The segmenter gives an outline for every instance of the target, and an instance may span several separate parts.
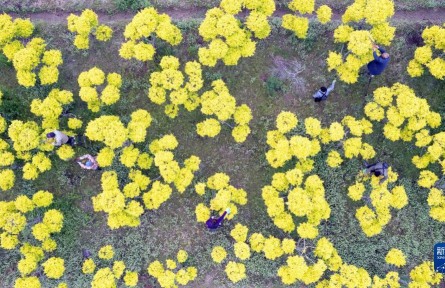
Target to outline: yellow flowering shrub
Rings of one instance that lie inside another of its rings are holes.
[[[372,42],[383,45],[390,45],[395,35],[395,28],[389,25],[389,20],[394,14],[395,9],[393,0],[387,0],[380,2],[373,0],[366,1],[356,0],[350,5],[349,5],[342,16],[342,25],[339,25],[334,32],[334,38],[335,42],[346,43],[349,51],[345,55],[345,61],[343,61],[343,56],[338,53],[330,51],[327,61],[329,71],[336,70],[341,80],[349,84],[356,83],[358,79],[360,68],[372,60],[373,60],[372,49]],[[366,21],[366,25],[359,25],[359,30],[355,30],[356,25],[353,23],[362,23]]]
[[[91,287],[94,288],[112,288],[116,287],[116,282],[115,277],[112,271],[109,267],[105,267],[105,268],[98,269],[96,273],[95,273],[92,281],[91,282]]]
[[[409,63],[407,70],[411,77],[417,77],[422,76],[426,67],[434,78],[441,80],[445,79],[445,74],[444,70],[445,66],[445,59],[441,58],[441,56],[435,57],[435,51],[441,53],[445,51],[445,45],[443,40],[443,36],[445,33],[445,27],[441,27],[437,25],[433,25],[433,26],[425,28],[422,33],[422,37],[425,43],[425,46],[417,47],[414,53],[414,57]]]
[[[389,264],[396,265],[394,266],[400,267],[405,265],[406,263],[406,261],[405,256],[401,250],[394,248],[392,248],[387,254],[385,258],[385,261]]]
[[[148,274],[156,278],[161,288],[162,287],[176,287],[179,285],[186,285],[195,279],[197,275],[197,268],[192,266],[184,267],[184,263],[182,268],[175,272],[176,268],[176,264],[172,259],[166,259],[166,270],[163,265],[160,261],[156,260],[150,263],[147,269]],[[184,250],[179,250],[186,252]]]
[[[443,275],[434,271],[433,262],[429,261],[426,261],[414,267],[410,272],[410,278],[411,282],[409,283],[409,287],[418,287],[436,285],[436,286],[440,283],[443,278]]]
[[[236,65],[241,57],[250,57],[254,55],[256,48],[256,43],[253,39],[253,36],[259,39],[263,39],[269,36],[271,29],[268,19],[275,10],[275,2],[271,0],[267,0],[258,2],[250,1],[240,1],[226,0],[221,2],[219,7],[213,8],[207,11],[205,19],[201,23],[199,27],[199,33],[206,42],[210,42],[208,46],[200,48],[198,52],[199,60],[203,65],[214,67],[219,60],[223,61],[225,65]],[[245,20],[241,21],[234,16],[240,12],[242,8],[250,10]]]
[[[237,223],[234,228],[235,229],[232,229],[230,234],[234,239],[237,242],[245,242],[247,238],[248,228],[245,226],[239,223]]]
[[[246,278],[246,273],[245,265],[241,263],[238,263],[233,261],[229,261],[225,269],[226,274],[229,279],[230,280],[234,283],[236,283]]]
[[[237,209],[237,205],[245,205],[247,202],[247,194],[245,190],[236,188],[230,184],[230,177],[223,173],[216,173],[207,179],[206,187],[208,188],[201,197],[205,197],[208,192],[215,196],[210,201],[210,205],[208,205],[201,203],[197,205],[195,212],[198,222],[204,222],[210,218],[211,211],[215,211],[219,216],[228,208],[230,208],[230,213],[226,215],[225,219],[230,220],[238,213]],[[216,190],[216,193],[209,190]]]
[[[89,35],[95,35],[96,39],[100,41],[108,41],[112,36],[113,30],[108,26],[103,24],[99,25],[99,21],[98,16],[95,12],[89,9],[87,9],[82,12],[80,16],[75,15],[71,14],[67,17],[68,29],[71,32],[75,33],[76,37],[75,38],[74,44],[77,48],[81,50],[89,48]]]
[[[141,10],[135,15],[130,23],[125,26],[124,36],[126,41],[121,46],[119,53],[122,58],[127,59],[135,58],[140,61],[147,61],[152,60],[156,50],[152,44],[144,43],[144,39],[149,39],[156,34],[156,36],[174,46],[178,45],[182,40],[182,35],[180,29],[171,22],[171,18],[166,14],[160,14],[155,8],[151,7],[149,8],[145,8]]]
[[[98,252],[98,257],[102,259],[108,260],[114,257],[114,251],[112,246],[111,245],[107,245],[102,247],[101,247],[99,251]]]
[[[134,287],[137,285],[138,281],[138,273],[136,272],[129,271],[127,270],[123,279],[126,286],[130,287]]]
[[[211,256],[214,262],[219,263],[220,263],[226,258],[227,254],[226,250],[222,247],[220,246],[216,246],[212,248]]]
[[[250,133],[250,129],[248,125],[252,117],[250,108],[244,104],[237,106],[235,97],[231,95],[224,81],[220,80],[216,80],[212,82],[212,90],[207,91],[202,94],[200,99],[201,109],[200,109],[203,114],[210,116],[214,116],[218,119],[209,118],[197,124],[197,129],[198,135],[203,136],[215,137],[221,130],[221,122],[234,129],[232,131],[232,135],[237,142],[244,142],[246,138]],[[235,127],[233,127],[225,121],[232,120],[235,122]]]
[[[87,136],[90,140],[103,142],[107,146],[113,149],[121,147],[127,139],[128,135],[128,131],[120,120],[118,116],[110,116],[106,115],[95,119],[89,122],[86,128],[85,136]]]
[[[62,258],[55,257],[51,257],[46,261],[42,264],[44,271],[45,274],[48,278],[57,279],[61,278],[64,273],[65,270],[64,261]]]
[[[75,154],[75,152],[73,148],[69,145],[65,144],[66,145],[63,145],[59,148],[58,148],[56,152],[60,159],[67,161],[73,158]]]
[[[82,272],[85,274],[90,274],[94,273],[96,266],[93,259],[88,259],[84,261],[82,265]]]
[[[179,250],[177,254],[177,259],[179,263],[185,263],[188,258],[188,253],[184,250]]]
[[[323,5],[319,7],[316,12],[318,20],[323,24],[325,24],[331,21],[332,14],[332,10],[329,6],[325,5]]]

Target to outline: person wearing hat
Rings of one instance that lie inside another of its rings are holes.
[[[336,81],[337,80],[333,80],[332,84],[327,88],[325,87],[324,86],[319,89],[313,96],[315,102],[320,102],[327,99],[328,96],[330,92],[334,89]]]
[[[76,162],[81,166],[81,168],[89,170],[98,170],[99,168],[96,158],[89,154],[87,154],[80,157],[76,158]]]
[[[390,56],[389,55],[384,48],[377,46],[379,45],[373,44],[373,52],[374,60],[373,60],[367,64],[368,73],[373,77],[379,75],[384,71],[388,64],[390,60]],[[381,54],[380,56],[377,55],[376,50],[379,50]]]
[[[55,146],[61,146],[64,144],[74,145],[74,137],[70,137],[63,133],[63,132],[56,130],[54,130],[54,131],[47,134],[47,140],[51,140],[52,141],[51,143]]]
[[[227,208],[222,215],[218,218],[215,216],[211,216],[206,222],[207,229],[214,230],[222,226],[222,223],[224,219],[227,214],[230,214],[230,208]]]

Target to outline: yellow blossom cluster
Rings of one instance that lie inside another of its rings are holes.
[[[124,188],[124,193],[120,190],[116,171],[107,171],[102,174],[101,180],[102,184],[102,192],[96,196],[92,196],[93,207],[95,212],[99,212],[102,211],[108,214],[108,225],[111,229],[115,229],[126,226],[133,227],[139,226],[140,222],[140,217],[143,213],[144,209],[140,202],[133,199],[131,199],[139,194],[128,195],[128,184]],[[140,192],[140,187],[136,185],[135,189]],[[141,188],[146,189],[148,184]]]
[[[54,130],[59,128],[59,118],[63,111],[63,106],[71,103],[74,101],[72,92],[64,90],[52,89],[44,100],[34,99],[31,103],[31,111],[34,115],[39,116],[43,118],[42,123],[42,128]]]
[[[219,263],[220,263],[226,258],[227,254],[226,250],[222,247],[220,246],[216,246],[212,248],[211,256],[214,262]]]
[[[10,189],[14,186],[15,180],[15,175],[13,170],[7,167],[13,165],[15,158],[14,154],[8,150],[11,148],[9,143],[2,139],[0,139],[0,190],[6,191]],[[5,127],[0,127],[3,134],[7,127],[6,120],[0,116],[0,125]]]
[[[401,250],[394,248],[392,248],[387,254],[385,258],[385,261],[389,264],[396,265],[394,266],[401,267],[406,265],[406,260],[405,256]]]
[[[294,283],[300,281],[307,285],[317,282],[323,275],[327,267],[323,260],[319,260],[312,265],[307,265],[306,261],[304,257],[297,255],[287,257],[286,265],[281,266],[278,271],[278,275],[281,279],[283,283],[289,285]]]
[[[13,120],[8,128],[8,137],[13,141],[12,149],[15,150],[15,158],[25,161],[25,164],[22,169],[23,171],[23,178],[27,180],[34,180],[42,173],[51,169],[51,160],[42,152],[51,150],[55,147],[46,141],[45,135],[37,123],[32,121],[24,122],[17,120]],[[8,151],[11,148],[8,143],[2,140],[0,147],[0,152],[4,157],[0,162],[0,166],[8,166],[13,164],[14,158],[13,153]],[[1,171],[0,172],[5,177],[0,180],[0,188],[7,190],[13,187],[15,177],[13,171],[9,169]],[[36,150],[44,151],[33,155]],[[7,189],[3,188],[8,187]]]
[[[36,223],[32,224],[27,221],[27,217],[33,217],[30,214],[36,209],[45,208],[51,205],[53,201],[53,196],[50,192],[41,190],[37,192],[30,198],[24,195],[19,195],[12,201],[0,201],[0,246],[4,249],[10,250],[17,247],[21,255],[21,259],[17,262],[17,268],[20,273],[20,277],[15,280],[15,287],[33,287],[25,284],[34,284],[40,287],[40,280],[32,278],[31,274],[39,268],[39,263],[45,259],[45,254],[53,252],[57,247],[57,243],[51,238],[52,234],[59,233],[63,226],[63,214],[58,210],[54,209],[46,210],[41,219]],[[56,257],[51,257],[41,264],[44,274],[51,279],[58,279],[64,274],[64,259]],[[29,239],[28,235],[22,235],[22,233],[28,226],[33,236],[39,243],[37,246],[32,245],[23,239]]]
[[[445,215],[443,212],[445,205],[445,197],[443,197],[443,192],[437,188],[433,187],[439,179],[435,172],[424,169],[434,164],[439,164],[442,169],[442,172],[445,171],[445,132],[439,132],[433,135],[429,135],[429,130],[424,129],[416,134],[417,141],[416,142],[416,146],[425,147],[425,152],[422,156],[417,155],[412,158],[412,163],[419,169],[423,169],[420,172],[419,178],[417,182],[420,187],[429,189],[428,203],[430,207],[430,216],[434,219],[441,222],[445,222]]]
[[[25,228],[27,224],[26,213],[31,212],[35,209],[41,207],[46,207],[52,204],[53,196],[50,192],[44,191],[39,191],[30,198],[24,195],[20,195],[13,201],[8,202],[4,201],[0,202],[0,225],[1,231],[0,242],[0,246],[5,249],[13,249],[20,244],[18,236]],[[58,221],[55,225],[51,225],[49,217],[54,213],[61,217],[62,214],[56,210],[49,210],[52,211],[56,211],[58,212],[47,212],[46,217],[43,222],[37,224],[32,228],[33,234],[38,240],[42,241],[47,240],[51,233],[60,232],[59,226],[61,228],[62,223],[59,216],[53,221]],[[42,229],[45,230],[45,237],[39,237],[39,233],[34,234],[34,231],[38,232]],[[61,220],[64,220],[62,215]]]
[[[443,278],[443,274],[434,271],[433,262],[429,261],[426,261],[413,268],[410,272],[410,277],[411,281],[408,286],[409,288],[422,287],[437,287]]]
[[[358,220],[363,231],[369,238],[382,232],[383,227],[387,225],[391,219],[391,208],[400,210],[408,204],[408,198],[403,186],[394,186],[389,190],[388,185],[396,182],[398,177],[397,173],[393,172],[391,166],[388,170],[388,178],[386,181],[382,182],[380,178],[373,175],[368,176],[364,175],[361,175],[360,180],[356,182],[348,188],[348,195],[353,201],[358,201],[364,198],[370,200],[366,201],[372,206],[366,205],[358,208],[355,215]],[[369,196],[365,196],[366,188],[365,182],[369,182],[371,189]]]
[[[431,217],[432,218],[436,220],[441,222],[445,222],[445,196],[443,195],[443,191],[442,191],[437,188],[431,188],[428,197],[428,205],[430,206],[430,210],[429,213]]]
[[[151,39],[155,35],[170,44],[176,46],[182,41],[182,35],[180,29],[171,22],[171,18],[166,14],[159,14],[155,8],[152,7],[146,8],[140,11],[135,15],[130,23],[125,26],[124,36],[127,42],[124,42],[121,46],[119,53],[122,58],[127,59],[133,58],[142,61],[148,61],[153,59],[155,53],[155,49],[153,45],[145,42],[146,39]]]
[[[375,90],[373,96],[373,101],[366,104],[364,111],[367,117],[373,121],[382,121],[384,118],[388,120],[384,127],[384,134],[386,138],[392,141],[396,141],[400,139],[407,142],[411,141],[415,135],[418,140],[415,145],[427,146],[428,143],[423,136],[428,136],[423,129],[429,128],[436,128],[440,126],[441,122],[441,116],[437,113],[430,110],[427,100],[417,97],[411,88],[399,83],[395,83],[391,88],[387,87],[381,87]]]
[[[74,41],[74,45],[81,50],[90,48],[89,47],[90,34],[94,35],[98,41],[108,41],[112,36],[113,30],[108,26],[103,24],[99,25],[98,15],[94,11],[87,9],[82,12],[80,16],[75,15],[71,13],[67,18],[68,30],[76,34]]]
[[[171,259],[167,259],[165,266],[158,260],[151,262],[147,269],[149,275],[157,279],[160,287],[164,287],[168,288],[181,286],[189,284],[196,278],[198,271],[195,266],[190,266],[186,265],[187,253],[185,250],[180,250],[177,255],[177,260],[179,264],[175,261]]]
[[[93,141],[98,141],[103,142],[107,146],[113,149],[121,147],[128,138],[128,131],[118,116],[104,115],[89,122],[86,128],[85,135],[88,138]]]
[[[306,38],[309,27],[309,20],[308,18],[295,15],[291,14],[286,14],[282,16],[282,27],[291,31],[295,33],[295,36],[302,39]],[[289,9],[302,15],[307,14],[312,14],[315,9],[315,0],[306,1],[292,0],[288,5]],[[330,7],[326,5],[322,5],[316,10],[317,18],[322,24],[328,23],[331,19],[332,15],[332,11]]]
[[[426,45],[421,47],[416,48],[414,54],[414,58],[409,63],[407,70],[411,77],[418,77],[424,74],[424,66],[429,69],[430,73],[436,78],[441,80],[445,79],[445,58],[439,54],[445,52],[445,22],[443,27],[436,25],[429,27],[425,28],[422,34],[422,37]],[[434,56],[437,54],[437,57]]]
[[[214,137],[220,133],[221,127],[220,123],[224,123],[231,128],[233,127],[224,121],[227,121],[233,119],[235,125],[232,131],[232,135],[236,142],[240,143],[244,142],[251,131],[249,125],[248,125],[252,118],[251,110],[248,106],[244,104],[237,106],[235,97],[232,96],[223,80],[217,80],[212,82],[212,89],[203,93],[200,98],[201,108],[201,112],[205,115],[210,116],[214,116],[218,119],[209,118],[197,124],[197,131],[198,135],[203,136]]]
[[[225,271],[228,278],[234,283],[236,283],[246,278],[246,269],[244,264],[242,263],[238,263],[233,261],[229,261],[226,266]]]
[[[214,67],[219,60],[223,61],[225,65],[236,65],[241,57],[250,57],[254,55],[256,48],[256,42],[252,40],[252,35],[258,39],[263,39],[269,36],[271,29],[268,20],[275,10],[275,2],[271,0],[256,1],[246,0],[237,1],[229,0],[225,0],[220,3],[220,7],[216,7],[211,9],[206,12],[206,16],[199,26],[199,33],[206,42],[210,42],[208,46],[200,48],[198,52],[199,60],[203,65]],[[246,8],[250,12],[243,22],[239,20],[234,16]]]
[[[91,287],[96,288],[116,288],[116,282],[122,279],[127,287],[136,287],[138,280],[138,273],[132,271],[128,269],[123,261],[119,260],[113,261],[113,265],[109,267],[98,268],[93,258],[90,257],[85,260],[82,265],[82,272],[85,274],[91,274],[95,273],[91,282]],[[98,258],[105,260],[111,260],[114,256],[114,248],[110,245],[104,245],[98,252]],[[98,261],[98,263],[104,263],[104,261]]]
[[[159,168],[160,175],[166,184],[174,184],[179,193],[183,193],[191,183],[194,177],[194,173],[199,170],[199,166],[201,161],[199,157],[192,155],[184,161],[184,166],[181,168],[178,162],[174,158],[173,150],[177,148],[178,142],[173,134],[168,134],[159,139],[154,140],[149,146],[150,151],[154,156],[154,165]],[[156,200],[160,191],[154,191],[143,196],[147,199],[146,205],[153,207],[148,209],[158,209],[156,208],[170,197],[168,197],[161,201]]]
[[[8,14],[0,14],[0,27],[2,27],[2,31],[0,35],[0,49],[9,61],[11,61],[17,73],[18,84],[27,87],[31,87],[35,85],[37,77],[35,70],[42,63],[39,73],[40,85],[46,85],[56,83],[58,79],[59,72],[57,67],[63,63],[61,51],[57,50],[49,50],[45,51],[46,43],[42,38],[36,38],[28,39],[32,34],[34,30],[34,26],[29,19],[25,19],[17,18],[13,20]],[[22,44],[26,40],[26,45]]]
[[[323,237],[318,240],[314,251],[314,255],[320,259],[323,260],[329,270],[332,271],[336,272],[339,270],[343,263],[343,261],[339,255],[338,252],[333,245],[329,239],[325,237]]]
[[[228,208],[232,211],[225,218],[229,220],[232,219],[238,212],[237,204],[242,206],[247,203],[247,194],[245,190],[236,188],[230,184],[230,177],[223,173],[216,173],[208,178],[206,183],[201,182],[195,185],[195,190],[198,194],[203,196],[211,190],[216,190],[216,193],[212,192],[213,197],[210,201],[210,206],[200,202],[196,207],[195,211],[197,222],[205,222],[209,219],[212,210],[219,215]]]
[[[360,68],[373,59],[372,44],[376,43],[384,45],[390,45],[395,33],[395,27],[390,26],[388,21],[394,14],[394,4],[392,0],[386,0],[382,1],[376,0],[355,0],[346,10],[342,17],[343,24],[338,26],[334,32],[334,40],[338,43],[346,43],[349,52],[344,56],[339,53],[330,51],[327,61],[329,71],[336,70],[341,80],[350,84],[357,82]],[[354,23],[362,23],[363,20],[369,26],[365,27],[361,24],[355,29]]]
[[[120,89],[122,82],[121,75],[117,73],[109,73],[107,76],[101,69],[94,67],[89,70],[83,72],[79,74],[78,81],[79,87],[80,85],[79,95],[82,100],[88,104],[88,109],[94,112],[99,112],[101,105],[111,105],[117,102],[120,98]],[[97,88],[105,83],[105,78],[107,83],[103,88],[100,94],[100,96]]]
[[[323,181],[316,175],[312,175],[306,178],[303,186],[303,172],[296,168],[283,173],[275,173],[273,178],[272,185],[263,187],[262,196],[267,208],[268,215],[272,218],[276,226],[287,232],[295,230],[294,216],[301,217],[306,217],[307,222],[301,222],[297,228],[297,232],[301,238],[313,239],[318,235],[318,231],[317,227],[322,220],[330,218],[330,208],[325,198],[325,191],[323,185]],[[285,203],[283,195],[287,197],[287,202]]]
[[[161,71],[151,73],[150,78],[150,83],[151,85],[148,92],[149,99],[154,103],[159,105],[163,104],[168,100],[169,104],[165,105],[165,112],[170,118],[174,118],[178,115],[179,107],[182,104],[187,111],[194,111],[200,104],[200,100],[198,92],[202,87],[203,83],[201,65],[195,61],[186,63],[184,69],[185,74],[179,70],[180,64],[179,59],[173,56],[164,56],[160,63]]]
[[[194,173],[199,169],[200,159],[193,155],[185,160],[182,168],[174,158],[173,150],[179,145],[174,135],[170,134],[154,140],[149,145],[150,153],[142,151],[133,145],[126,146],[121,151],[119,159],[121,163],[129,169],[128,177],[131,181],[126,184],[120,190],[116,171],[107,171],[102,174],[102,192],[98,195],[93,197],[93,207],[96,212],[102,211],[108,214],[108,225],[113,229],[125,226],[135,227],[139,225],[140,221],[139,217],[144,213],[144,208],[136,198],[141,198],[147,209],[152,210],[158,209],[160,205],[170,198],[172,191],[171,183],[175,186],[178,192],[183,193],[191,183],[194,177]],[[111,148],[105,147],[99,152],[98,159],[99,164],[107,166],[111,165],[115,154]],[[153,162],[160,176],[161,180],[153,181],[141,171],[151,169]],[[141,121],[142,124],[149,124],[149,114],[144,110],[139,111],[145,112],[136,115],[132,114],[132,121]]]

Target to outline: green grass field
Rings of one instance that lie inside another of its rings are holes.
[[[67,89],[78,95],[77,75],[95,66],[107,72],[116,72],[122,74],[123,86],[119,103],[104,109],[93,116],[79,99],[70,108],[70,112],[81,118],[85,123],[100,115],[111,114],[126,117],[137,108],[147,109],[155,119],[149,129],[148,141],[172,132],[180,143],[175,155],[181,160],[195,154],[203,161],[194,181],[203,180],[217,171],[230,174],[232,184],[248,191],[248,203],[240,208],[235,221],[228,221],[218,233],[211,233],[195,220],[194,208],[201,200],[191,187],[182,195],[176,193],[156,211],[150,211],[143,214],[140,227],[111,230],[107,227],[105,214],[93,212],[91,197],[100,193],[100,171],[83,171],[73,162],[62,162],[53,155],[53,169],[31,182],[19,180],[11,191],[0,193],[0,200],[13,200],[17,194],[31,195],[42,188],[55,194],[55,207],[61,210],[65,217],[63,231],[54,237],[59,246],[55,253],[65,259],[66,272],[62,279],[72,287],[88,287],[92,277],[81,273],[82,249],[87,249],[94,253],[103,245],[110,244],[115,248],[118,259],[124,260],[129,269],[141,272],[138,287],[158,287],[155,279],[147,275],[146,268],[151,261],[173,257],[179,249],[188,250],[190,264],[198,268],[198,279],[187,287],[285,287],[276,274],[278,267],[285,263],[285,256],[278,261],[269,261],[260,254],[252,254],[252,258],[246,262],[247,279],[233,285],[226,277],[223,266],[212,262],[210,253],[213,246],[220,245],[229,249],[233,244],[229,233],[235,223],[240,222],[248,226],[250,231],[278,237],[298,237],[295,232],[288,235],[277,228],[268,216],[261,195],[261,188],[269,183],[274,172],[265,159],[267,131],[273,129],[276,117],[280,111],[293,111],[301,122],[308,117],[316,117],[326,125],[347,115],[363,117],[363,107],[370,97],[365,97],[367,79],[361,79],[357,84],[347,85],[339,81],[334,91],[324,103],[314,103],[311,96],[322,85],[326,85],[335,78],[335,74],[327,72],[325,59],[329,50],[338,49],[338,44],[333,43],[332,34],[338,22],[325,26],[312,22],[307,39],[300,41],[279,26],[279,19],[274,19],[272,35],[258,44],[254,57],[241,59],[238,66],[225,66],[220,63],[214,68],[204,68],[205,84],[222,77],[238,102],[247,104],[252,110],[251,134],[243,144],[236,144],[226,126],[216,138],[200,138],[195,131],[195,124],[205,118],[197,111],[189,113],[182,110],[177,118],[172,120],[165,115],[162,107],[151,103],[147,97],[149,74],[154,71],[155,65],[121,59],[118,54],[125,22],[119,21],[113,22],[114,35],[111,43],[94,42],[88,51],[78,51],[72,44],[73,38],[67,30],[65,23],[56,24],[38,23],[36,35],[45,38],[51,48],[60,49],[65,57],[58,84],[51,87],[36,87],[25,89],[17,84],[13,67],[4,58],[0,59],[0,89],[5,94],[0,113],[7,119],[37,120],[28,110],[32,99],[45,97],[51,88]],[[357,160],[346,161],[340,168],[332,169],[325,165],[326,152],[316,156],[316,172],[324,181],[326,196],[332,210],[330,219],[321,226],[320,234],[331,239],[344,261],[366,269],[370,274],[382,277],[390,268],[383,258],[391,247],[400,247],[408,258],[407,266],[398,270],[405,281],[409,279],[409,270],[423,261],[432,259],[433,245],[443,240],[445,226],[429,217],[427,201],[428,190],[417,187],[418,170],[411,162],[412,157],[422,150],[401,142],[392,142],[384,138],[380,127],[376,127],[374,133],[366,138],[376,149],[378,159],[388,161],[398,173],[409,197],[409,204],[400,211],[392,212],[392,219],[380,235],[370,238],[365,236],[354,215],[358,205],[347,197],[347,188],[363,164]],[[445,116],[445,81],[438,80],[427,74],[419,78],[410,78],[405,69],[417,45],[412,41],[429,22],[396,22],[397,34],[389,50],[392,60],[384,75],[373,79],[370,90],[400,82],[413,88],[418,96],[427,99],[433,110]],[[199,22],[194,18],[177,22],[184,36],[183,44],[174,49],[164,44],[157,45],[156,63],[165,55],[175,55],[182,61],[197,59]],[[14,279],[20,275],[15,266],[21,255],[16,251],[0,250],[0,287],[12,287]],[[213,7],[217,1],[140,1],[130,3],[144,6],[149,4],[159,7]],[[414,1],[400,0],[395,2],[400,9],[411,10],[434,7],[445,8],[445,1]],[[129,1],[118,0],[101,2],[92,0],[91,6],[106,11],[131,10]],[[18,9],[18,1],[0,1],[0,7],[6,11],[26,11],[39,10],[25,0]],[[291,63],[304,69],[299,73],[288,77],[274,73],[284,69],[283,63]],[[100,147],[92,142],[85,147],[80,147],[77,154],[96,153]],[[326,1],[339,11],[352,1]],[[72,11],[82,10],[83,5],[72,0],[65,9]],[[126,177],[124,166],[116,163],[111,168],[117,170],[120,177]],[[49,0],[41,10],[50,12],[58,5]],[[44,287],[54,287],[54,282],[42,283]],[[32,238],[29,228],[25,233],[26,237]],[[445,130],[443,124],[437,131]]]

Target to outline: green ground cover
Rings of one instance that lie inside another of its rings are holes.
[[[59,246],[56,254],[65,259],[66,271],[64,278],[72,287],[88,287],[91,277],[81,273],[82,249],[88,249],[94,253],[101,245],[110,244],[115,248],[118,258],[125,261],[129,269],[141,272],[139,288],[145,285],[157,286],[156,281],[145,272],[148,264],[156,259],[172,258],[180,248],[187,250],[190,256],[190,263],[198,268],[198,279],[189,287],[285,287],[275,273],[285,260],[269,261],[259,254],[254,254],[246,264],[248,278],[235,285],[227,279],[222,266],[212,262],[210,253],[213,246],[220,245],[227,247],[231,246],[230,230],[237,221],[247,225],[251,231],[283,238],[287,235],[274,226],[267,214],[261,195],[261,188],[270,182],[274,170],[269,167],[264,155],[267,150],[266,131],[273,129],[275,118],[281,110],[295,112],[301,121],[310,116],[321,119],[324,125],[342,119],[344,115],[363,116],[363,108],[369,97],[364,96],[367,80],[363,79],[353,85],[339,83],[327,102],[314,103],[311,96],[318,87],[332,81],[336,75],[327,72],[325,61],[328,50],[339,48],[331,39],[335,24],[322,26],[313,22],[306,40],[299,40],[280,27],[276,18],[272,35],[258,45],[255,56],[241,60],[238,66],[219,66],[203,69],[207,85],[214,79],[223,78],[238,102],[248,104],[253,113],[252,133],[243,144],[235,144],[228,129],[224,129],[216,138],[202,139],[194,132],[195,124],[204,118],[198,112],[188,113],[182,111],[174,121],[164,115],[163,108],[150,102],[147,97],[148,74],[156,69],[156,65],[124,60],[117,56],[125,23],[113,23],[115,33],[111,43],[94,43],[89,51],[79,52],[72,44],[72,38],[64,25],[38,24],[38,34],[46,39],[50,47],[62,50],[64,61],[58,87],[78,93],[77,74],[96,66],[107,72],[119,72],[123,78],[122,98],[118,104],[105,108],[93,116],[79,99],[69,110],[86,122],[100,115],[113,114],[128,118],[130,112],[138,108],[148,109],[155,120],[149,131],[148,141],[172,132],[180,143],[176,154],[180,160],[193,154],[199,156],[203,162],[195,181],[204,179],[216,172],[226,172],[234,186],[244,188],[248,193],[248,204],[240,208],[236,221],[228,222],[218,233],[208,233],[204,226],[195,221],[194,208],[202,200],[189,188],[182,196],[176,193],[159,210],[144,213],[140,227],[111,230],[107,227],[105,214],[92,212],[91,197],[100,193],[100,172],[82,170],[73,162],[53,161],[53,169],[32,182],[18,181],[11,191],[0,194],[0,200],[11,200],[19,193],[30,195],[40,189],[50,190],[55,196],[55,207],[61,210],[65,217],[63,231],[54,237]],[[405,253],[409,263],[400,273],[405,280],[410,269],[421,262],[432,258],[432,246],[443,239],[445,227],[428,216],[427,191],[416,186],[418,171],[411,162],[411,157],[421,150],[400,142],[394,143],[384,139],[381,129],[377,127],[367,140],[375,147],[378,159],[388,161],[399,174],[409,197],[408,206],[392,214],[392,222],[377,236],[367,239],[354,216],[358,204],[347,198],[346,191],[362,164],[357,160],[348,161],[338,169],[328,168],[325,164],[326,152],[316,157],[316,172],[324,181],[326,196],[332,210],[330,220],[323,224],[320,235],[329,237],[345,261],[368,270],[371,275],[383,276],[390,268],[383,260],[390,247],[400,247]],[[404,68],[412,57],[418,36],[427,23],[404,23],[397,23],[397,35],[390,49],[392,61],[384,75],[372,81],[370,91],[378,87],[400,82],[413,88],[419,97],[428,99],[432,109],[444,116],[445,82],[437,80],[429,75],[414,79],[410,78]],[[13,68],[1,58],[0,90],[6,93],[0,111],[8,119],[36,119],[28,110],[32,99],[45,97],[52,87],[35,87],[27,89],[18,86]],[[177,49],[159,43],[155,64],[163,55],[175,55],[183,61],[196,59],[198,47],[197,21],[191,20],[177,23],[186,39]],[[0,283],[9,288],[18,274],[16,266],[20,253],[0,250]],[[291,63],[302,68],[301,72],[290,77],[275,73],[284,63]],[[80,152],[96,153],[99,147],[87,142]],[[121,178],[126,176],[124,167],[116,161],[113,167]],[[423,5],[444,5],[443,1],[422,1]],[[409,1],[398,1],[410,7]],[[444,130],[443,124],[438,130]]]

